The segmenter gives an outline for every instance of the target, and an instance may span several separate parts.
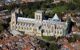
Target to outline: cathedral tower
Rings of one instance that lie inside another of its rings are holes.
[[[71,31],[73,24],[73,23],[70,16],[67,18],[66,25],[66,34],[69,34]]]
[[[11,17],[10,28],[11,30],[15,30],[16,28],[16,18],[17,20],[15,11],[12,11],[11,13]]]
[[[42,21],[43,20],[43,16],[44,12],[41,10],[39,10],[35,12],[35,20]]]

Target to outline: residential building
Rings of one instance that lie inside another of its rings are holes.
[[[34,2],[41,1],[45,1],[43,0],[21,0],[22,3]]]
[[[53,0],[54,2],[52,3],[60,3],[62,1],[67,3],[71,0]]]
[[[70,43],[66,41],[61,47],[61,50],[80,50],[80,41],[78,40],[75,42]],[[63,40],[63,42],[64,42],[64,41]]]

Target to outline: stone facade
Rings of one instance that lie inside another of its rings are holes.
[[[41,1],[45,1],[43,0],[21,0],[22,3],[34,2]]]
[[[66,22],[62,22],[61,20],[57,15],[56,13],[54,16],[54,17],[48,20],[44,20],[43,18],[44,16],[44,12],[42,10],[38,10],[37,12],[36,10],[34,17],[35,15],[35,19],[29,18],[25,18],[17,16],[16,17],[16,12],[15,11],[11,13],[11,17],[10,28],[12,30],[22,31],[26,33],[25,34],[33,35],[40,36],[58,36],[56,37],[60,36],[63,36],[64,35],[64,31],[66,28],[67,27]],[[17,9],[16,11],[18,12]]]
[[[56,3],[60,3],[62,1],[67,3],[71,1],[72,0],[53,0],[55,4]]]

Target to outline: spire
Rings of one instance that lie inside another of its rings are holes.
[[[52,19],[52,21],[61,21],[59,18],[57,14],[56,13]]]

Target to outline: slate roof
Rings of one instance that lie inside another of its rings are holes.
[[[57,15],[56,13],[54,16],[54,17],[49,20],[43,20],[42,23],[55,24],[64,24],[64,22],[61,22],[61,21]],[[37,26],[38,24],[39,26],[39,21],[37,22],[37,20],[30,18],[18,17],[17,20],[17,22],[26,22],[30,23],[28,22],[34,23],[38,23]]]
[[[22,17],[18,17],[17,20],[19,22],[35,22],[35,19],[27,18]]]
[[[61,21],[59,18],[57,14],[56,13],[52,19],[52,21]]]

